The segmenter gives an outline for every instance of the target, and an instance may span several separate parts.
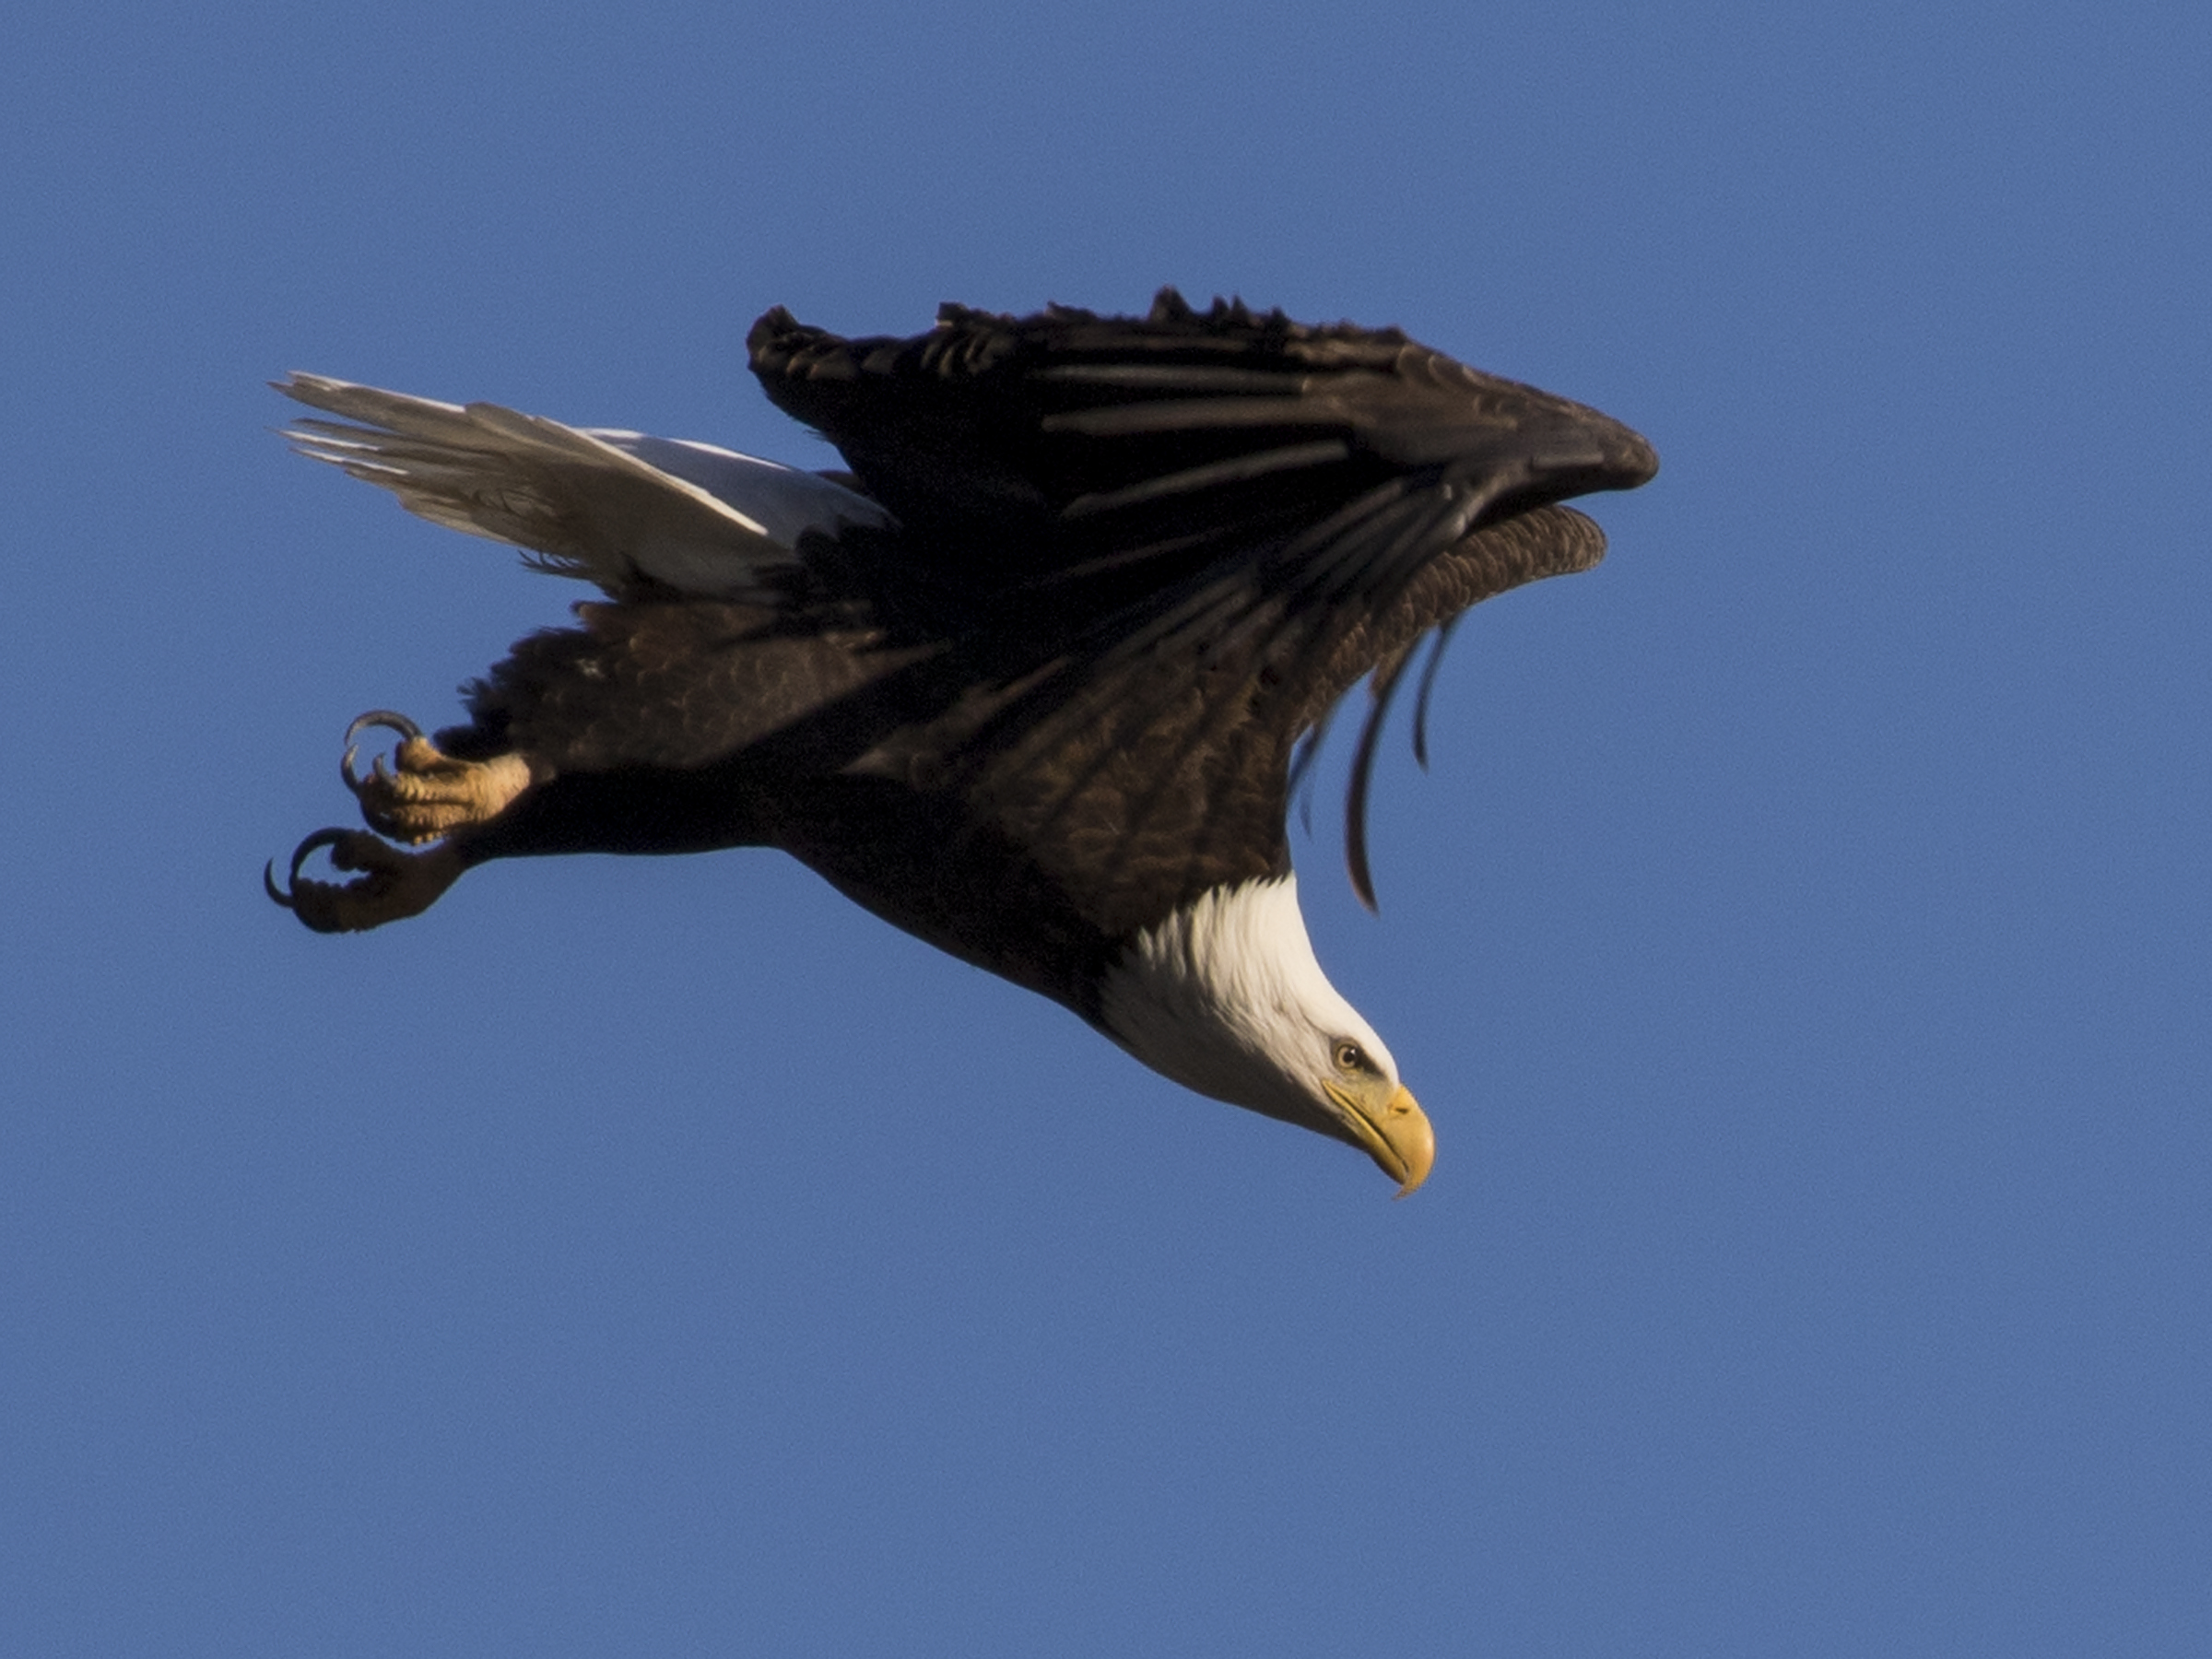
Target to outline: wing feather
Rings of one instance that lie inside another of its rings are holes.
[[[1156,892],[1163,863],[1180,870],[1167,887],[1184,894],[1280,865],[1293,746],[1357,679],[1374,671],[1376,701],[1363,724],[1347,798],[1347,856],[1356,891],[1373,903],[1363,818],[1379,735],[1421,635],[1504,586],[1594,563],[1604,542],[1589,521],[1550,503],[1588,489],[1633,487],[1656,465],[1641,438],[1583,406],[1470,370],[1390,330],[1306,326],[1220,302],[1202,314],[1169,291],[1141,321],[1059,309],[1019,320],[947,306],[929,335],[845,341],[773,311],[752,332],[753,365],[772,400],[835,441],[865,485],[913,531],[922,555],[960,568],[985,612],[1017,595],[1023,624],[1052,647],[1052,665],[1001,705],[965,749],[971,786],[1012,833],[1041,846],[1113,823],[1106,864]],[[1423,750],[1434,658],[1419,677],[1416,735]]]

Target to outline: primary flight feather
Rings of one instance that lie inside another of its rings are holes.
[[[271,896],[319,932],[357,931],[420,912],[476,863],[526,854],[780,846],[891,924],[1070,1007],[1145,1064],[1197,1091],[1348,1141],[1410,1193],[1430,1172],[1434,1135],[1382,1041],[1321,972],[1300,912],[1284,825],[1295,755],[1359,678],[1372,675],[1375,699],[1357,752],[1346,833],[1353,884],[1371,905],[1363,804],[1377,732],[1416,647],[1486,596],[1598,562],[1605,538],[1565,498],[1646,482],[1657,463],[1642,438],[1587,407],[1470,370],[1390,330],[1305,325],[1221,301],[1200,312],[1166,289],[1141,320],[1057,307],[1018,319],[947,305],[922,336],[842,339],[772,310],[750,332],[751,364],[771,401],[834,442],[851,471],[819,476],[693,442],[568,426],[489,405],[452,406],[299,373],[277,388],[331,418],[300,418],[288,434],[303,453],[389,488],[427,519],[524,547],[539,567],[594,582],[610,601],[579,606],[580,627],[531,635],[467,690],[471,723],[429,736],[382,710],[354,723],[400,735],[391,766],[343,770],[371,831],[324,829],[303,841]],[[347,881],[300,874],[324,848]]]

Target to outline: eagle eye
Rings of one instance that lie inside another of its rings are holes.
[[[1335,1053],[1335,1063],[1340,1070],[1349,1072],[1371,1070],[1371,1066],[1360,1047],[1355,1042],[1348,1041],[1340,1041],[1336,1045]]]

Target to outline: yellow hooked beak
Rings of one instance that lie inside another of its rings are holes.
[[[1324,1083],[1324,1090],[1344,1109],[1346,1125],[1385,1173],[1402,1183],[1394,1197],[1403,1198],[1417,1190],[1428,1178],[1434,1160],[1435,1138],[1431,1125],[1409,1091],[1401,1084],[1380,1112],[1363,1108],[1349,1091],[1333,1083]]]

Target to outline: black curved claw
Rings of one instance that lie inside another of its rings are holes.
[[[418,738],[425,735],[410,718],[390,710],[371,710],[356,718],[349,725],[346,734],[346,742],[352,744],[363,730],[372,727],[380,727],[392,731],[404,738]]]
[[[361,931],[426,909],[459,872],[427,873],[424,863],[367,832],[333,827],[319,830],[301,841],[291,855],[286,887],[276,885],[273,863],[264,872],[265,891],[314,932],[328,933]],[[315,853],[327,849],[334,870],[355,874],[352,880],[326,881],[302,877],[302,867]]]
[[[389,710],[373,710],[360,715],[348,725],[345,736],[346,747],[341,760],[341,777],[347,789],[358,797],[368,781],[359,779],[353,771],[358,737],[366,728],[380,727],[396,734],[404,740],[422,738],[424,735],[419,727],[406,716]],[[391,779],[381,757],[373,764],[373,771],[378,779],[389,784]]]
[[[308,858],[320,850],[336,845],[340,841],[360,832],[334,827],[327,827],[312,833],[297,846],[289,861],[286,890],[278,888],[274,879],[274,860],[265,866],[265,889],[273,900],[287,910],[296,910],[301,868]]]

